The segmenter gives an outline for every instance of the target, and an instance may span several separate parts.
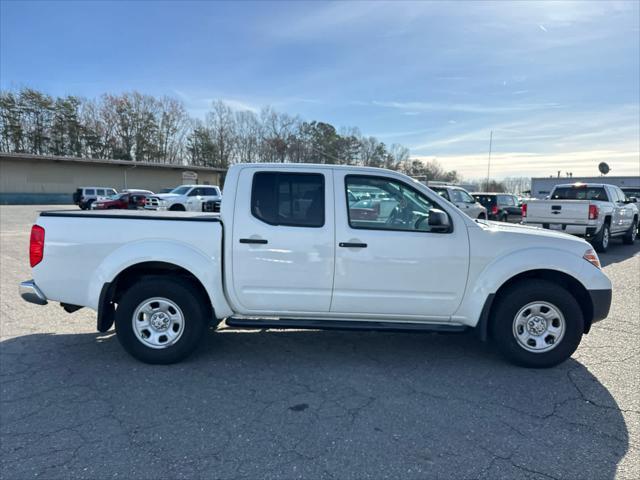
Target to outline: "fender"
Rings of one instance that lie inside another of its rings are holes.
[[[104,259],[95,271],[87,288],[87,306],[98,311],[101,293],[105,284],[112,283],[121,272],[134,265],[142,263],[155,261],[173,264],[190,272],[200,281],[207,293],[218,318],[228,317],[232,312],[226,300],[222,287],[222,263],[220,253],[213,257],[198,249],[186,244],[173,241],[145,240],[125,244],[114,251]]]
[[[611,289],[611,284],[607,277],[577,254],[572,254],[566,251],[549,247],[535,247],[513,252],[490,262],[475,275],[470,271],[467,285],[469,289],[461,305],[452,317],[452,321],[459,322],[474,327],[478,324],[488,300],[493,301],[495,294],[502,285],[510,279],[525,272],[535,270],[550,270],[559,272],[569,275],[579,282],[588,290]]]

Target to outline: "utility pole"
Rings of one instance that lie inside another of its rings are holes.
[[[489,154],[488,159],[487,176],[486,189],[487,193],[489,191],[490,175],[490,166],[492,150],[492,136],[493,132],[491,130],[490,135]]]

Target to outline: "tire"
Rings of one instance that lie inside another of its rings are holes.
[[[194,352],[206,334],[210,312],[205,300],[200,297],[194,284],[179,278],[147,277],[131,286],[120,299],[116,312],[115,323],[118,340],[126,351],[140,361],[151,364],[169,364],[179,362]],[[138,310],[146,304],[149,309],[146,314]],[[147,326],[133,326],[138,321],[145,322]],[[153,318],[157,315],[166,312],[164,317]],[[157,329],[153,326],[152,321],[156,322]],[[141,340],[146,335],[148,336],[146,340]],[[169,308],[163,308],[170,304]]]
[[[521,366],[531,368],[548,368],[558,365],[570,357],[578,347],[584,331],[584,321],[582,311],[577,301],[567,290],[555,283],[536,279],[517,283],[498,298],[496,305],[492,312],[491,335],[499,351],[510,361]],[[529,328],[542,329],[544,326],[545,330],[533,336]],[[523,346],[526,335],[535,345]],[[536,305],[546,305],[548,310],[537,308]],[[546,319],[541,323],[537,323],[541,317]]]
[[[605,222],[599,233],[593,238],[592,242],[591,242],[597,252],[601,253],[605,253],[609,246],[611,238],[610,233],[610,228],[608,222]]]
[[[176,205],[172,205],[169,209],[171,211],[186,211],[185,207],[181,204],[174,204]]]
[[[635,241],[637,236],[638,224],[638,219],[634,217],[632,224],[623,237],[623,243],[628,245],[632,245]]]

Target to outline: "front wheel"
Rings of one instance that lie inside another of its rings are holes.
[[[118,339],[126,351],[139,360],[152,364],[168,364],[177,362],[189,356],[197,347],[207,331],[207,308],[205,300],[200,297],[192,284],[179,279],[156,277],[141,281],[127,290],[120,300],[116,312],[115,324]]]
[[[186,211],[184,205],[180,204],[174,204],[176,205],[172,205],[169,209],[171,211]]]
[[[625,234],[623,238],[623,243],[629,245],[634,243],[636,239],[637,235],[638,227],[637,223],[639,222],[635,218],[630,227]]]
[[[525,367],[536,368],[546,368],[554,366],[568,359],[576,350],[581,340],[584,329],[584,321],[581,309],[575,298],[567,291],[557,284],[542,280],[530,280],[516,285],[499,297],[492,316],[491,330],[492,338],[501,353],[512,362]]]

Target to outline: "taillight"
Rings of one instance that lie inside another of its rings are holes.
[[[491,212],[493,215],[497,215],[498,213],[498,209],[497,205],[493,205],[491,208]]]
[[[588,216],[589,220],[594,220],[598,218],[599,210],[598,212],[598,207],[595,205],[589,205],[589,211]]]
[[[30,261],[30,266],[33,267],[42,261],[44,252],[45,231],[44,228],[38,225],[33,225],[31,230],[30,243],[29,253]]]
[[[522,217],[526,217],[527,215],[527,205],[526,203],[521,205],[521,211]]]

